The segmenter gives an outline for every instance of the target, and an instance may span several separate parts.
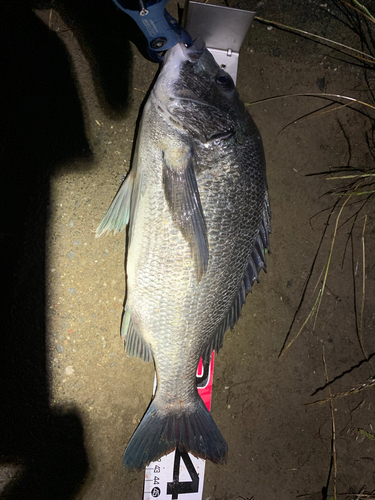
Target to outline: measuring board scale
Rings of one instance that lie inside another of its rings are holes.
[[[195,457],[189,453],[176,450],[151,463],[146,467],[145,472],[144,495],[142,500],[150,500],[154,498],[161,500],[201,500],[203,491],[204,476],[205,468],[205,460]],[[209,362],[204,366],[201,359],[198,366],[197,373],[197,388],[200,395],[208,410],[211,411],[211,405],[214,363],[214,351]]]

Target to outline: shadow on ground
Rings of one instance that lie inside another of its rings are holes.
[[[1,373],[2,403],[0,433],[0,466],[19,465],[20,471],[0,494],[3,499],[64,499],[73,498],[84,481],[88,468],[88,462],[80,414],[75,407],[51,409],[46,353],[45,297],[45,255],[46,227],[49,211],[49,178],[57,166],[68,161],[74,165],[78,159],[85,159],[80,168],[91,168],[92,154],[85,134],[82,110],[69,56],[63,43],[33,12],[32,8],[41,6],[24,3],[11,4],[1,6],[0,59],[2,71],[0,101],[1,114],[0,131],[1,192],[0,196],[2,284],[3,294],[1,302]],[[96,9],[88,9],[89,2],[80,2],[81,9],[87,8],[87,16],[73,8],[73,2],[59,2],[59,7],[70,20],[72,29],[81,32],[81,43],[91,57],[91,64],[99,79],[103,76],[102,101],[117,113],[126,111],[130,68],[129,42],[124,38],[124,27],[118,21],[118,13],[112,4]],[[117,58],[123,71],[115,71]]]

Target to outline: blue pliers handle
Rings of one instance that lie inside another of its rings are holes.
[[[135,21],[147,39],[148,45],[147,51],[152,60],[156,62],[161,62],[165,51],[171,48],[178,43],[182,42],[188,46],[193,44],[191,37],[165,9],[168,0],[137,0],[139,10],[129,9],[129,0],[113,0],[115,4]]]

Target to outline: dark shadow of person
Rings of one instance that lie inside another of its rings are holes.
[[[91,168],[90,160],[92,156],[85,134],[82,110],[74,80],[69,56],[63,43],[33,12],[31,3],[5,1],[0,6],[0,247],[1,278],[0,325],[0,464],[20,464],[21,470],[0,494],[0,499],[67,499],[74,498],[84,482],[89,465],[84,443],[84,433],[80,415],[74,407],[54,409],[50,403],[46,341],[45,304],[46,229],[49,200],[49,178],[58,165],[68,161],[73,165],[75,159],[84,158],[85,168]],[[117,21],[117,12],[113,4],[108,0],[104,16],[99,9],[88,8],[89,2],[83,1],[90,12],[85,21],[83,14],[76,23],[80,31],[80,42],[92,56],[92,63],[97,75],[103,75],[102,98],[115,115],[125,112],[128,96],[130,53],[129,43],[126,39],[126,27]],[[74,11],[68,7],[64,14],[74,25]],[[101,39],[94,36],[95,26],[103,25],[98,31]],[[110,28],[112,15],[114,27]],[[62,1],[59,8],[65,9]]]

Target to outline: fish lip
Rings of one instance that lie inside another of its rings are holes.
[[[180,43],[181,48],[186,59],[193,63],[196,63],[200,58],[203,54],[206,49],[206,44],[204,40],[202,38],[198,37],[191,46],[187,46],[181,42]]]
[[[182,42],[177,43],[175,46],[168,50],[164,58],[162,66],[164,66],[169,63],[170,60],[180,59],[182,55],[182,60],[187,60],[193,63],[197,62],[206,50],[206,45],[205,41],[201,38],[197,38],[191,46],[186,45]]]

